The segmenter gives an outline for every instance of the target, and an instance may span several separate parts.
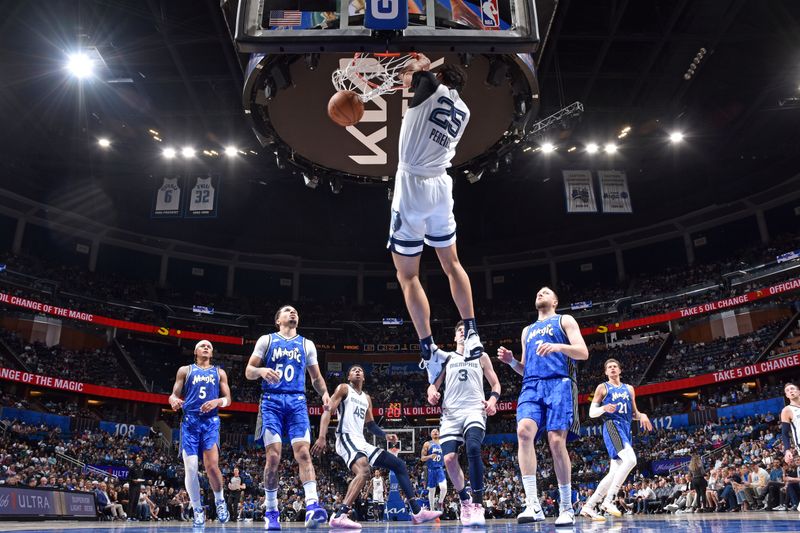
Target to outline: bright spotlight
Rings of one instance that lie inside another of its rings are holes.
[[[181,155],[185,158],[191,158],[195,156],[195,149],[191,147],[187,146],[188,147],[184,147],[181,151]]]
[[[84,79],[92,76],[94,68],[94,62],[84,53],[75,53],[68,56],[67,68],[73,76],[79,79]]]
[[[171,159],[175,157],[176,155],[176,150],[173,148],[165,148],[162,152],[163,156],[167,159]]]
[[[551,153],[556,150],[556,148],[553,144],[549,142],[546,142],[541,145],[542,152],[548,154],[546,153]]]
[[[605,153],[609,154],[613,154],[616,153],[617,149],[617,145],[613,143],[607,143],[604,148]]]
[[[107,148],[111,146],[111,142],[109,139],[105,138],[101,138],[99,139],[98,140],[98,145],[103,148]]]
[[[684,140],[684,136],[683,132],[675,131],[671,133],[670,132],[669,138],[672,143],[678,143]]]
[[[225,149],[225,155],[229,157],[233,157],[237,155],[238,151],[238,149],[234,146],[227,146]]]
[[[588,143],[586,146],[586,152],[590,154],[594,154],[598,152],[599,148],[598,144],[594,143]]]

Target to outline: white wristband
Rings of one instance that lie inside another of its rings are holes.
[[[512,359],[509,365],[512,369],[516,369],[519,365],[520,367],[520,362],[514,358],[512,356]]]
[[[227,407],[229,404],[228,398],[226,397],[224,397],[220,400],[222,400],[221,405],[220,407],[223,408]]]

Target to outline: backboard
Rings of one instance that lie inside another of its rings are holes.
[[[244,53],[357,52],[393,52],[422,51],[427,52],[532,53],[539,38],[534,0],[239,0],[234,36],[238,51]]]

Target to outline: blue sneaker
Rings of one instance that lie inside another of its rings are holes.
[[[264,517],[266,530],[272,530],[281,531],[281,526],[279,520],[280,512],[276,510],[274,511],[266,511]]]
[[[316,528],[318,525],[327,523],[328,515],[326,511],[318,502],[314,502],[306,507],[305,524],[305,528]]]
[[[230,518],[227,506],[224,500],[219,500],[215,502],[216,506],[216,511],[219,522],[223,524],[228,522]]]
[[[194,508],[193,513],[193,527],[199,528],[203,528],[205,525],[205,514],[203,508]]]

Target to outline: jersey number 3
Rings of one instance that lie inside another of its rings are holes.
[[[452,99],[442,96],[438,98],[437,103],[443,105],[434,109],[429,116],[429,120],[440,127],[444,129],[453,137],[457,136],[462,126],[462,119],[466,118],[466,113],[456,108]]]

